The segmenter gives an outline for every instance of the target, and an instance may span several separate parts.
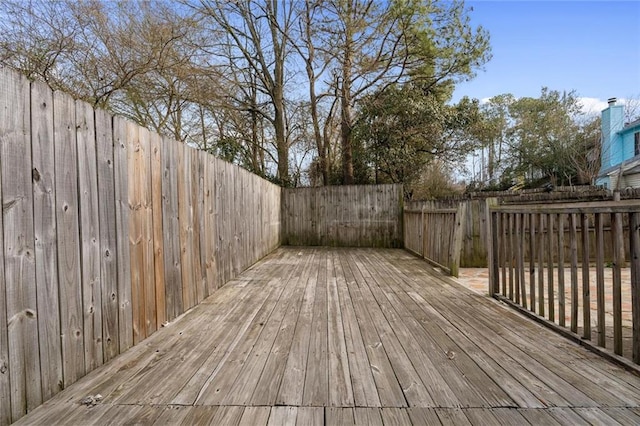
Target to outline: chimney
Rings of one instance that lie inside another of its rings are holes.
[[[613,97],[608,99],[608,107],[601,112],[601,130],[602,138],[601,161],[601,168],[604,169],[620,164],[624,159],[622,140],[618,132],[622,130],[624,126],[623,109],[623,105],[616,105],[617,98]]]

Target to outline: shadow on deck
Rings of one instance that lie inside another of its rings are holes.
[[[15,424],[294,424],[640,424],[640,377],[633,375],[496,302],[459,286],[456,281],[435,272],[431,266],[400,249],[338,249],[282,247],[266,257],[205,301],[157,333],[57,395]],[[82,399],[99,394],[103,397],[93,408],[80,403]]]

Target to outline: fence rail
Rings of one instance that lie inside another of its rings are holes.
[[[0,219],[0,401],[0,424],[10,424],[84,375],[140,341],[199,302],[280,244],[280,188],[242,169],[111,115],[33,81],[5,68],[0,68],[0,197],[2,208]]]
[[[640,200],[613,201],[542,205],[504,205],[491,207],[490,293],[507,299],[561,327],[567,328],[587,340],[595,340],[598,346],[611,349],[618,355],[628,354],[636,364],[640,362]],[[630,260],[629,267],[625,268],[625,258]],[[630,311],[622,308],[630,304]],[[610,231],[605,234],[605,223]]]
[[[404,236],[405,248],[419,255],[431,263],[443,269],[448,273],[457,277],[459,269],[463,235],[463,219],[465,215],[466,203],[460,203],[456,209],[404,209]]]

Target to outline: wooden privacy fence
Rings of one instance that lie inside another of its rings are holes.
[[[464,213],[464,217],[461,218],[462,228],[462,234],[460,258],[460,267],[464,268],[473,267],[488,267],[488,252],[489,228],[488,223],[489,211],[489,207],[497,202],[497,199],[493,197],[483,197],[470,199],[462,198],[457,198],[423,201],[409,201],[404,206],[410,210],[420,210],[457,209],[461,204],[465,204]]]
[[[402,185],[395,184],[385,185],[362,185],[283,189],[282,200],[282,244],[287,245],[318,246],[384,247],[402,247],[402,222],[403,194]]]
[[[597,346],[613,348],[615,354],[622,355],[627,350],[635,363],[640,363],[640,200],[626,200],[564,204],[538,205],[504,205],[491,207],[491,237],[490,294],[504,298],[562,327],[568,327],[572,333],[580,333],[584,340],[597,340]],[[628,348],[623,348],[624,332],[628,332]],[[610,232],[605,239],[605,222],[610,224]],[[614,248],[610,253],[604,252],[607,245]],[[625,258],[630,260],[628,268],[624,268]],[[630,305],[630,312],[622,307],[626,305]]]
[[[280,188],[242,169],[99,110],[38,83],[32,83],[11,70],[0,68],[0,199],[3,205],[0,220],[0,335],[0,424],[11,423],[90,371],[131,347],[194,305],[280,244]]]
[[[463,235],[463,218],[465,218],[466,203],[460,203],[456,209],[404,209],[404,238],[405,248],[422,257],[429,262],[443,269],[448,273],[457,277],[459,269]]]

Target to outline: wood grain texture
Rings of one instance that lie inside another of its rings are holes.
[[[154,303],[155,307],[155,318],[148,318],[152,323],[155,319],[155,326],[152,332],[162,327],[166,320],[166,302],[164,253],[163,216],[163,202],[162,198],[163,190],[162,186],[163,182],[162,175],[163,169],[162,148],[161,150],[162,137],[155,133],[150,133],[150,145],[151,167],[150,179],[151,181],[151,209],[153,248],[154,282],[154,292],[155,300],[148,300],[149,303]]]
[[[152,154],[151,143],[151,132],[143,128],[139,128],[139,141],[141,150],[140,163],[141,178],[138,184],[142,186],[140,189],[142,208],[142,257],[143,289],[140,295],[144,301],[140,306],[141,310],[144,309],[141,321],[145,329],[144,336],[147,337],[152,334],[157,330],[157,319],[156,298],[155,291],[156,287],[154,257],[154,221],[152,194],[153,194],[151,163]]]
[[[100,236],[100,230],[98,204],[97,162],[94,111],[88,103],[77,100],[75,105],[76,123],[76,138],[78,157],[78,174],[80,238],[82,293],[85,361],[85,371],[91,371],[103,363],[102,306]]]
[[[193,261],[194,255],[194,245],[193,212],[192,187],[193,183],[191,179],[191,153],[192,149],[182,144],[178,149],[178,195],[180,231],[179,237],[181,248],[182,296],[182,304],[185,311],[194,306],[196,302],[196,281]]]
[[[145,298],[145,267],[144,263],[145,259],[144,249],[145,243],[145,214],[144,195],[145,171],[145,153],[140,141],[140,128],[133,123],[126,122],[126,138],[125,142],[127,147],[128,181],[129,231],[129,243],[131,295],[132,328],[133,334],[133,345],[137,344],[146,337],[145,312],[144,302]]]
[[[117,217],[116,191],[115,184],[114,145],[112,122],[112,117],[104,110],[95,110],[97,170],[97,185],[99,201],[98,206],[98,212],[100,228],[99,238],[100,242],[100,274],[102,309],[102,332],[104,361],[108,361],[120,353],[119,348],[119,325],[118,310],[119,292],[118,288]]]
[[[61,320],[61,331],[64,387],[73,383],[85,374],[82,291],[81,282],[80,235],[78,185],[75,104],[71,98],[58,92],[54,92],[55,182],[57,212],[56,217],[58,261],[58,272]]]
[[[171,321],[183,312],[182,292],[181,252],[178,195],[178,150],[180,145],[164,137],[161,144],[163,165],[162,182],[162,207],[164,264],[166,320]]]
[[[206,298],[280,244],[281,189],[259,177],[185,145],[160,136],[61,93],[53,93],[44,84],[30,83],[15,71],[0,69],[0,197],[3,207],[0,236],[0,390],[0,424],[9,423],[102,364],[139,343]],[[142,412],[140,419],[147,419],[147,410],[133,410]],[[78,412],[78,422],[89,418]],[[286,332],[280,340],[287,345]]]
[[[131,276],[130,231],[129,186],[129,173],[128,154],[129,148],[127,140],[127,122],[122,118],[114,117],[113,122],[114,160],[116,233],[117,271],[118,306],[118,327],[119,351],[123,352],[133,346],[133,318]]]
[[[62,378],[62,351],[60,337],[60,320],[58,280],[58,261],[56,238],[56,212],[54,138],[53,93],[45,84],[34,82],[31,86],[31,109],[33,181],[34,207],[34,227],[36,270],[36,285],[38,312],[39,346],[41,360],[42,388],[43,400],[47,400],[61,390]]]
[[[369,186],[336,186],[319,189],[309,188],[283,189],[282,213],[283,217],[283,244],[309,246],[317,245],[377,247],[402,247],[402,185],[371,185]]]
[[[278,249],[173,323],[75,385],[55,396],[53,400],[24,418],[19,424],[109,423],[122,424],[129,422],[247,424],[436,424],[616,424],[635,424],[640,406],[640,377],[629,373],[487,298],[468,290],[415,257],[399,249],[291,248]],[[307,345],[322,328],[326,334],[326,392],[313,380],[286,381],[302,396],[298,404],[294,394],[280,384],[278,400],[257,400],[257,392],[273,393],[266,377],[278,378],[279,365],[287,357],[285,376],[295,367],[319,379],[322,371],[292,360],[314,359],[299,332],[310,334]],[[353,389],[330,385],[333,367],[337,374],[343,355],[339,345],[330,342],[334,337],[362,335],[365,350],[346,347],[349,377]],[[355,399],[367,389],[353,377],[366,367],[371,371],[374,391],[381,398]],[[91,410],[77,405],[78,398],[100,392],[105,400]],[[344,406],[330,406],[330,401],[347,401]],[[343,333],[334,321],[341,317]],[[326,308],[327,315],[313,315]],[[314,405],[325,400],[326,406]]]
[[[4,130],[0,139],[2,198],[4,269],[8,347],[8,372],[10,376],[10,389],[12,418],[17,419],[26,411],[34,408],[42,402],[42,395],[40,361],[38,347],[38,319],[36,287],[34,284],[36,280],[31,154],[30,97],[30,88],[28,80],[22,76],[0,70],[1,89],[7,93],[0,100],[0,120],[3,124]]]

